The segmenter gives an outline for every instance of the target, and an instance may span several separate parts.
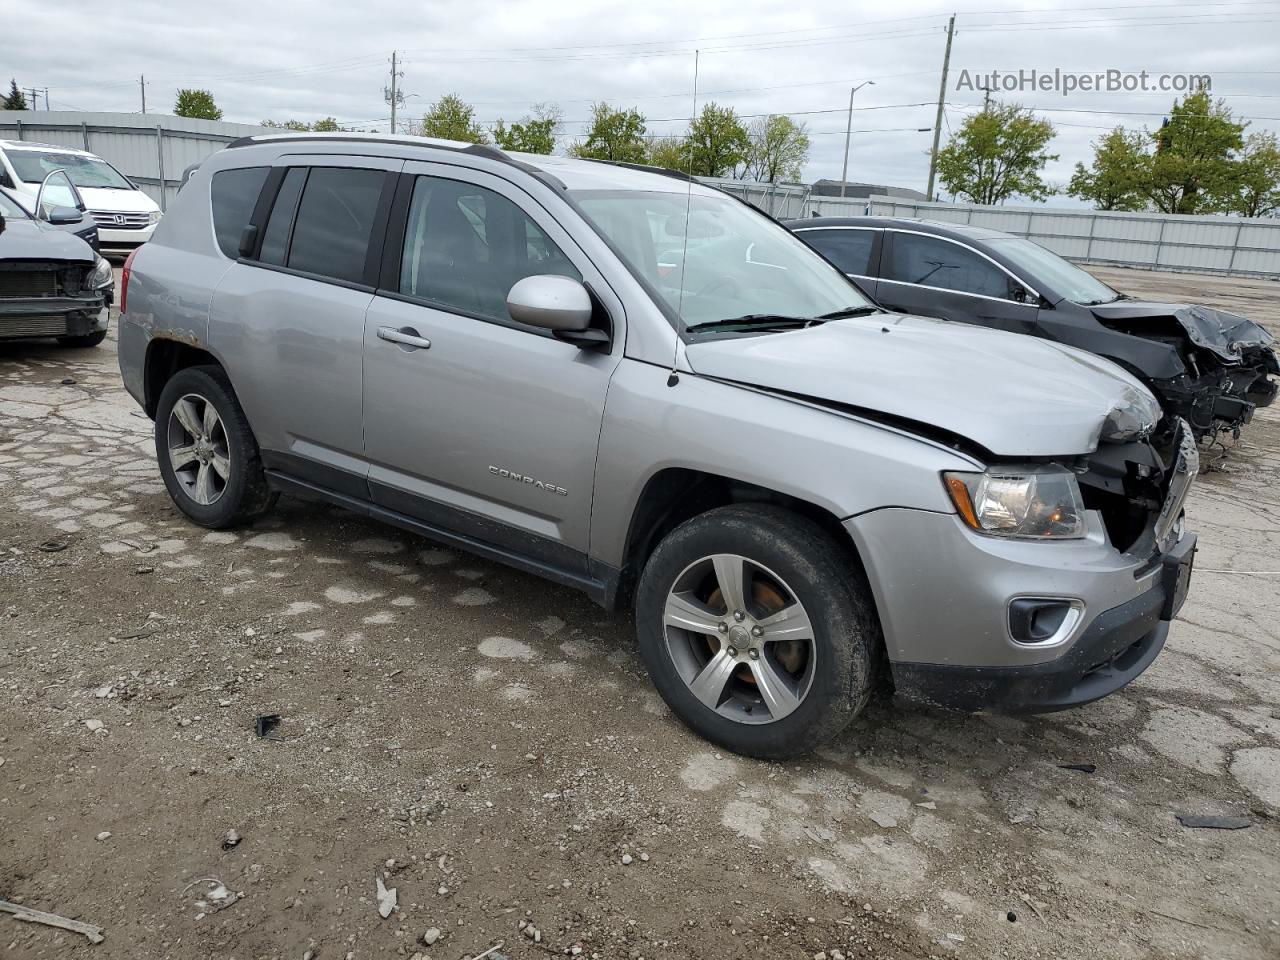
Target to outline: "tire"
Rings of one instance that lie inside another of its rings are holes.
[[[636,615],[639,650],[657,690],[677,716],[698,735],[735,753],[765,759],[788,759],[807,753],[845,728],[866,704],[871,694],[883,648],[878,621],[865,578],[848,550],[810,519],[773,505],[738,505],[718,508],[687,521],[664,538],[646,563],[637,591]],[[744,617],[740,622],[726,603],[719,581],[733,582],[738,560],[743,560]],[[778,638],[777,611],[788,610],[789,622],[807,623],[809,637],[803,656],[798,654],[802,640]],[[667,624],[668,616],[700,628],[691,630]],[[807,618],[796,619],[793,608],[797,603]],[[764,635],[752,639],[751,627],[758,626]],[[714,692],[731,664],[723,689]]]
[[[268,484],[256,441],[224,371],[218,366],[201,366],[182,369],[167,382],[158,401],[155,423],[156,454],[163,480],[173,501],[186,516],[201,526],[218,529],[243,525],[269,510],[276,499]],[[211,407],[216,422],[212,422],[208,412]]]
[[[59,345],[74,348],[90,348],[98,346],[105,340],[107,332],[103,330],[80,336],[66,336],[58,338]]]

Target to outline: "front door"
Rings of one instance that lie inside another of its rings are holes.
[[[883,306],[900,312],[976,324],[1021,333],[1034,331],[1038,311],[1038,299],[1001,267],[968,246],[936,236],[895,230],[886,230],[875,297]]]
[[[585,573],[597,447],[609,380],[622,355],[621,308],[587,258],[556,222],[524,192],[498,177],[460,167],[416,162],[406,164],[392,214],[385,256],[395,259],[367,313],[364,334],[364,423],[371,492],[376,503],[462,535],[574,573]],[[519,278],[552,273],[582,279],[609,301],[615,336],[609,351],[586,351],[510,319],[505,306],[506,293]]]

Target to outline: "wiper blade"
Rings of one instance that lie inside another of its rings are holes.
[[[821,315],[816,319],[823,320],[834,320],[867,315],[875,313],[884,312],[881,308],[873,305],[862,305],[860,306],[846,308]]]
[[[728,327],[777,326],[802,326],[812,322],[812,318],[765,314],[749,314],[738,317],[697,323],[685,328],[687,332]]]

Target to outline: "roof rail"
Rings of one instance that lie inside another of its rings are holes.
[[[666,176],[688,182],[699,182],[696,178],[685,172],[669,168],[631,162],[610,160],[599,158],[578,158],[590,161],[638,171]]]
[[[242,137],[227,144],[225,149],[229,149],[271,142],[320,142],[375,143],[405,146],[419,146],[470,154],[505,163],[526,170],[532,169],[528,165],[513,159],[501,150],[486,144],[471,144],[447,145],[437,142],[424,142],[418,145],[408,136],[344,136],[340,134],[316,134],[283,132],[256,134]]]

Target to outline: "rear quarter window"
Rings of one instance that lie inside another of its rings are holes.
[[[841,270],[846,273],[867,276],[869,272],[870,260],[876,231],[868,229],[847,229],[814,229],[799,231],[798,235],[807,243],[825,256]]]
[[[219,171],[212,176],[210,187],[213,225],[218,246],[223,254],[232,259],[238,259],[240,238],[245,228],[249,223],[260,192],[269,172],[270,167],[252,167]]]

